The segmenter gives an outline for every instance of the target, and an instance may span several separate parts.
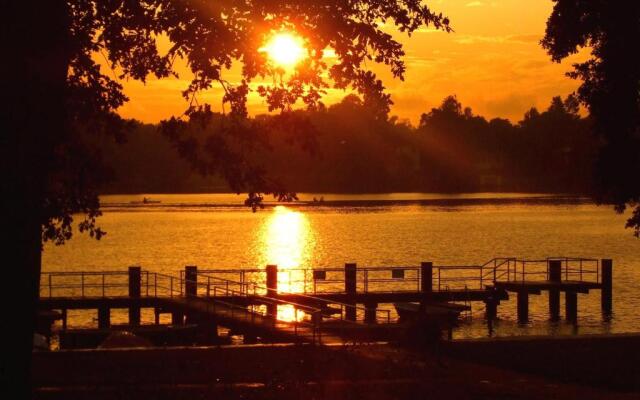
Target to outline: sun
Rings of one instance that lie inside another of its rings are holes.
[[[261,50],[266,52],[269,58],[278,66],[289,68],[294,66],[307,56],[307,51],[304,46],[304,42],[302,38],[292,33],[286,32],[281,32],[272,36],[265,46]]]

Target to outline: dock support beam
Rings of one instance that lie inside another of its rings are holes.
[[[421,305],[423,308],[427,301],[432,297],[433,287],[433,262],[421,262],[420,273],[420,289],[423,295],[422,298]]]
[[[491,298],[488,298],[485,302],[485,318],[490,321],[494,320],[497,316],[497,309],[498,303],[495,299]]]
[[[243,344],[256,344],[257,342],[257,335],[253,333],[248,332],[244,332],[243,335]]]
[[[577,292],[567,291],[565,293],[566,319],[566,320],[574,322],[578,321],[577,320]]]
[[[266,276],[267,296],[273,299],[277,297],[278,289],[278,269],[277,265],[266,265]],[[277,317],[277,304],[273,303],[267,305],[267,315],[273,317]]]
[[[98,308],[98,328],[101,329],[106,329],[110,328],[110,308],[105,306],[101,306],[103,307]]]
[[[558,321],[560,317],[560,291],[556,289],[550,289],[549,292],[549,312],[551,321]],[[561,260],[549,260],[549,281],[554,282],[561,283]]]
[[[602,312],[606,315],[604,316],[609,316],[612,312],[612,259],[601,259],[601,270],[602,274],[601,279],[601,300]]]
[[[517,312],[518,322],[523,323],[528,322],[529,302],[529,298],[527,290],[521,290],[517,292]]]
[[[421,271],[420,275],[421,281],[421,291],[424,293],[432,293],[433,289],[433,262],[421,262]]]
[[[141,292],[141,266],[130,266],[128,271],[129,273],[129,296],[132,300],[133,304],[129,308],[129,325],[136,326],[140,326],[140,309],[139,302],[135,301],[140,299]]]
[[[374,324],[377,322],[377,308],[378,304],[376,303],[366,303],[365,306],[365,323]]]
[[[197,270],[197,266],[185,266],[185,291],[186,297],[197,297],[197,277],[198,275]]]
[[[347,304],[348,304],[354,307],[347,307],[345,313],[345,318],[350,321],[355,321],[356,317],[355,298],[357,286],[357,265],[354,263],[346,263],[345,266],[344,278],[345,284],[345,292],[347,296]]]
[[[185,295],[188,299],[197,297],[197,266],[185,266],[184,283],[185,291]],[[198,322],[198,318],[188,312],[186,315],[186,323],[189,324]]]
[[[180,312],[175,310],[171,312],[171,324],[174,325],[183,325],[184,323],[184,315]]]

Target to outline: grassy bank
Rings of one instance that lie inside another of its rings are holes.
[[[396,399],[401,398],[460,399],[508,398],[519,399],[635,399],[639,393],[612,391],[608,388],[562,383],[555,379],[445,357],[443,367],[430,355],[386,345],[316,347],[296,345],[255,345],[194,348],[169,348],[69,351],[34,353],[34,370],[35,398],[43,399],[74,398],[108,399],[117,398],[205,398],[350,399]],[[447,351],[456,356],[465,348],[477,357],[489,350],[490,344],[467,342],[456,343]],[[530,341],[529,352],[551,347],[549,343]],[[605,348],[610,345],[601,340],[592,346]],[[496,347],[493,354],[510,351]],[[615,345],[622,346],[623,340],[614,338]],[[507,346],[507,341],[498,341],[496,346]],[[564,356],[569,357],[569,349]]]

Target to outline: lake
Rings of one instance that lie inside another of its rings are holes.
[[[530,324],[517,325],[515,295],[499,306],[499,319],[494,327],[496,335],[640,332],[640,320],[636,309],[640,304],[640,240],[624,227],[626,216],[617,214],[609,207],[597,207],[586,200],[567,197],[511,193],[441,194],[399,193],[367,195],[300,194],[300,202],[282,205],[266,200],[266,208],[255,213],[242,205],[244,197],[231,194],[144,195],[160,203],[142,203],[143,195],[114,195],[101,197],[104,213],[98,223],[108,234],[99,242],[79,233],[65,246],[46,245],[43,255],[43,271],[85,271],[124,270],[132,264],[157,272],[178,273],[186,264],[205,269],[261,268],[268,264],[277,264],[281,270],[289,268],[341,267],[347,262],[355,262],[360,267],[393,266],[419,266],[421,261],[431,261],[436,265],[477,265],[493,258],[510,256],[528,259],[561,256],[613,259],[614,313],[610,321],[603,321],[600,311],[600,295],[598,290],[578,296],[578,324],[548,322],[548,299],[545,294],[530,297]],[[454,332],[454,337],[487,337],[487,328],[483,320],[484,304],[474,304],[473,316]],[[80,315],[78,325],[91,324],[91,318]]]

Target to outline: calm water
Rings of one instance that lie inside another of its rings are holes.
[[[640,304],[640,241],[624,228],[625,216],[616,214],[609,208],[595,206],[583,201],[539,195],[501,194],[438,195],[432,194],[324,195],[324,202],[315,204],[310,200],[321,195],[300,195],[301,203],[284,206],[269,205],[265,210],[253,213],[242,206],[243,196],[219,195],[146,195],[154,200],[161,200],[159,204],[141,204],[142,196],[103,196],[102,201],[105,208],[99,224],[109,233],[99,242],[79,234],[66,246],[46,245],[43,258],[44,271],[123,270],[131,264],[159,272],[176,273],[187,265],[196,265],[200,268],[254,268],[276,263],[280,269],[302,267],[341,267],[346,262],[356,262],[360,266],[417,266],[422,261],[433,261],[435,265],[476,265],[498,256],[514,256],[524,258],[542,258],[561,255],[594,258],[612,258],[614,262],[614,317],[606,323],[601,318],[599,290],[579,297],[579,319],[577,327],[563,322],[554,325],[548,322],[547,295],[531,296],[530,324],[520,327],[515,321],[515,296],[500,305],[495,335],[554,333],[559,334],[618,332],[640,332],[640,318],[635,311]],[[474,309],[472,319],[464,322],[454,337],[487,336],[487,329],[483,321],[484,306],[481,302]],[[80,326],[92,323],[91,317],[79,315]]]

